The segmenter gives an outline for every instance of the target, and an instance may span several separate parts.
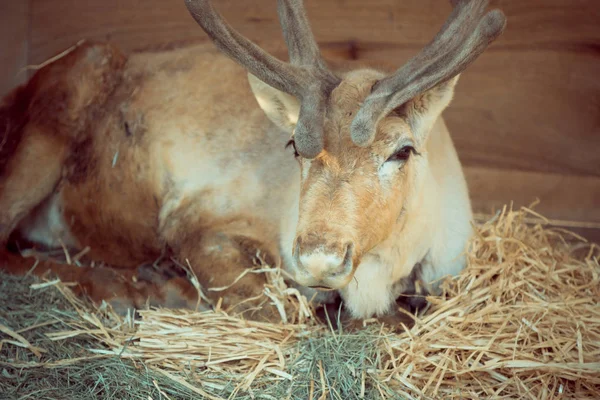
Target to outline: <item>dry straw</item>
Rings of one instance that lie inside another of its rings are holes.
[[[275,396],[265,388],[303,386],[304,398],[344,398],[342,393],[355,393],[358,398],[371,392],[382,398],[480,399],[487,398],[552,399],[557,398],[600,399],[600,252],[598,247],[571,233],[548,227],[548,221],[528,209],[504,211],[479,226],[469,249],[469,265],[459,277],[443,282],[444,296],[429,298],[431,305],[424,315],[416,317],[414,327],[402,334],[392,334],[379,328],[352,335],[342,334],[315,323],[311,307],[295,290],[286,287],[276,270],[266,268],[271,284],[265,288],[265,300],[278,304],[282,322],[272,324],[248,321],[222,312],[196,312],[160,309],[142,310],[136,317],[119,318],[105,306],[94,309],[77,299],[63,285],[58,287],[78,310],[80,321],[71,323],[72,330],[52,333],[52,340],[65,340],[83,334],[98,340],[93,356],[104,355],[139,360],[148,368],[205,398],[295,398],[292,389]],[[13,334],[13,343],[39,352]],[[311,346],[316,349],[306,362],[305,351]],[[315,348],[316,337],[322,347]]]

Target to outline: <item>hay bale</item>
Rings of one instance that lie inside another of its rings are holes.
[[[93,339],[97,345],[90,351],[96,356],[116,357],[141,361],[148,370],[206,398],[328,398],[339,399],[362,398],[533,398],[600,398],[600,248],[573,234],[548,227],[548,221],[527,209],[516,212],[504,210],[478,227],[469,251],[469,265],[459,276],[443,282],[443,296],[428,298],[431,305],[425,314],[416,317],[414,326],[402,334],[393,334],[375,325],[353,334],[342,333],[315,323],[310,305],[292,289],[286,287],[276,270],[266,268],[271,284],[265,288],[265,300],[277,303],[282,317],[282,323],[273,324],[249,321],[221,312],[199,312],[159,309],[142,310],[137,317],[120,318],[105,306],[95,310],[74,297],[63,285],[58,287],[77,311],[79,317],[68,324],[71,328],[48,335],[53,341],[61,341],[83,336]]]
[[[383,381],[395,382],[412,397],[455,398],[479,398],[500,397],[540,399],[561,397],[572,398],[598,398],[600,390],[600,271],[598,246],[566,232],[544,228],[545,219],[539,217],[533,226],[523,222],[532,212],[525,210],[520,212],[504,212],[480,227],[472,243],[468,268],[456,279],[445,282],[445,291],[449,299],[429,299],[436,305],[406,334],[389,341],[390,362],[382,372]]]
[[[0,399],[53,399],[90,400],[99,399],[138,400],[159,399],[163,392],[173,399],[193,399],[198,398],[192,392],[162,375],[153,375],[140,365],[115,357],[91,355],[89,349],[98,347],[98,342],[92,337],[80,335],[69,340],[51,341],[48,336],[60,331],[72,329],[72,323],[81,319],[77,311],[63,294],[52,284],[38,284],[33,277],[17,277],[0,272],[0,324],[5,328],[0,335]]]

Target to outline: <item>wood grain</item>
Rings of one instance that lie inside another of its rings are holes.
[[[576,52],[561,50],[507,50],[497,49],[478,61],[463,75],[451,107],[447,109],[446,117],[465,164],[567,174],[600,176],[600,79],[600,52]]]
[[[2,1],[0,4],[0,96],[2,96],[12,88],[21,83],[27,78],[27,74],[19,71],[27,64],[28,48],[29,22],[29,1]]]
[[[584,177],[565,174],[558,174],[478,167],[465,167],[465,171],[475,212],[488,213],[514,201],[515,207],[527,206],[537,200],[541,202],[534,208],[549,218],[572,221],[586,221],[600,224],[600,177]]]
[[[465,167],[465,172],[470,192],[474,212],[492,215],[506,205],[512,205],[515,210],[523,206],[527,207],[538,200],[540,202],[534,207],[535,211],[552,220],[556,226],[575,232],[593,242],[600,244],[600,177],[584,177],[565,174],[558,174],[478,167]]]
[[[206,39],[205,35],[189,15],[182,0],[32,0],[31,62],[40,62],[63,50],[83,38],[114,41],[126,50],[142,48],[160,43]],[[315,35],[320,43],[353,42],[393,44],[415,49],[429,41],[444,21],[451,9],[449,2],[443,0],[305,0]],[[510,48],[552,48],[558,45],[578,47],[597,47],[600,42],[598,0],[494,0],[491,4],[502,8],[509,20],[508,28],[496,46]],[[247,36],[257,41],[278,40],[282,38],[276,12],[275,0],[219,0],[214,2],[229,22]]]

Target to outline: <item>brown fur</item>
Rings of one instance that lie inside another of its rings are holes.
[[[198,214],[195,197],[183,201],[167,221],[160,224],[159,213],[169,189],[169,178],[156,180],[156,160],[148,159],[152,137],[145,137],[147,98],[138,93],[157,89],[148,87],[147,82],[158,74],[195,74],[202,71],[202,61],[197,52],[189,56],[172,57],[164,54],[139,54],[139,60],[131,62],[110,45],[87,43],[38,71],[30,81],[4,98],[1,113],[5,140],[1,148],[0,203],[0,243],[9,245],[9,236],[20,239],[27,235],[27,229],[46,216],[46,205],[54,195],[60,194],[60,213],[68,224],[67,246],[72,253],[88,247],[87,260],[103,261],[109,267],[83,268],[43,260],[34,270],[37,275],[54,274],[65,280],[78,283],[78,292],[87,294],[96,301],[109,300],[121,310],[129,306],[141,307],[148,298],[154,304],[196,306],[197,293],[190,283],[179,278],[159,283],[138,268],[166,254],[173,254],[183,263],[189,260],[204,287],[229,285],[247,268],[251,267],[257,250],[267,251],[267,260],[275,261],[276,250],[254,238],[268,239],[249,217],[216,218],[210,214]],[[225,307],[261,293],[265,278],[251,273],[232,290],[208,293],[215,305],[219,297],[225,297]],[[33,264],[2,249],[0,267],[19,274],[27,272]],[[174,110],[173,118],[185,110]],[[208,191],[199,197],[210,198]],[[266,307],[262,314],[270,315]]]

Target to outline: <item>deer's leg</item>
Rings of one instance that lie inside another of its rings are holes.
[[[50,194],[61,177],[63,165],[73,142],[85,140],[102,109],[106,101],[120,81],[125,58],[115,49],[108,45],[84,44],[41,69],[23,86],[15,89],[0,100],[0,246],[4,245],[8,237],[19,221]]]
[[[51,194],[60,179],[62,166],[68,150],[64,139],[47,135],[43,132],[30,129],[24,136],[12,154],[3,154],[5,166],[0,175],[0,245],[6,244],[8,237],[20,221],[35,207]]]
[[[64,264],[51,260],[36,260],[32,258],[26,258],[3,249],[0,252],[0,269],[12,275],[23,275],[30,273],[35,276],[51,279],[58,278],[65,283],[74,283],[72,289],[76,295],[87,295],[95,302],[106,301],[113,304],[118,312],[124,312],[127,307],[133,307],[143,303],[143,297],[135,289],[132,271],[100,267],[96,268],[86,267],[79,267],[72,265]]]
[[[186,226],[179,222],[176,234],[168,235],[167,241],[173,252],[175,257],[180,263],[191,267],[199,282],[206,298],[215,306],[222,298],[221,308],[232,314],[242,314],[245,318],[260,320],[279,320],[278,314],[276,309],[262,293],[266,282],[265,274],[251,272],[257,265],[256,255],[261,253],[263,258],[269,265],[274,265],[272,252],[268,252],[259,240],[252,239],[256,235],[249,234],[248,224],[239,221],[223,226],[212,226],[208,229],[193,229],[184,234]],[[194,301],[187,297],[188,302]],[[193,292],[187,291],[188,296]]]
[[[192,242],[182,248],[179,254],[180,260],[188,260],[200,283],[205,289],[206,296],[215,304],[222,298],[222,308],[231,313],[242,313],[247,317],[253,319],[278,319],[276,310],[269,304],[268,299],[262,295],[266,281],[265,274],[249,272],[256,266],[255,258],[260,245],[252,240],[247,238],[231,236],[217,232],[204,236],[196,246]]]
[[[422,262],[415,265],[412,270],[410,275],[400,280],[394,284],[393,291],[396,295],[396,304],[408,311],[412,314],[416,314],[426,308],[428,304],[426,297],[430,294],[423,278],[423,268],[428,266],[427,261],[423,260]]]
[[[171,276],[165,279],[165,274],[149,274],[143,267],[138,270],[106,267],[82,267],[61,263],[51,260],[38,260],[22,257],[18,254],[12,253],[4,249],[0,249],[0,270],[13,275],[24,275],[29,273],[35,276],[51,279],[58,278],[64,283],[73,284],[71,288],[77,296],[88,296],[96,305],[104,301],[110,304],[117,313],[124,314],[130,309],[142,309],[148,306],[160,306],[170,308],[194,308],[196,304],[194,295],[188,293],[194,289],[185,278],[177,276]],[[188,296],[182,299],[182,294]]]

